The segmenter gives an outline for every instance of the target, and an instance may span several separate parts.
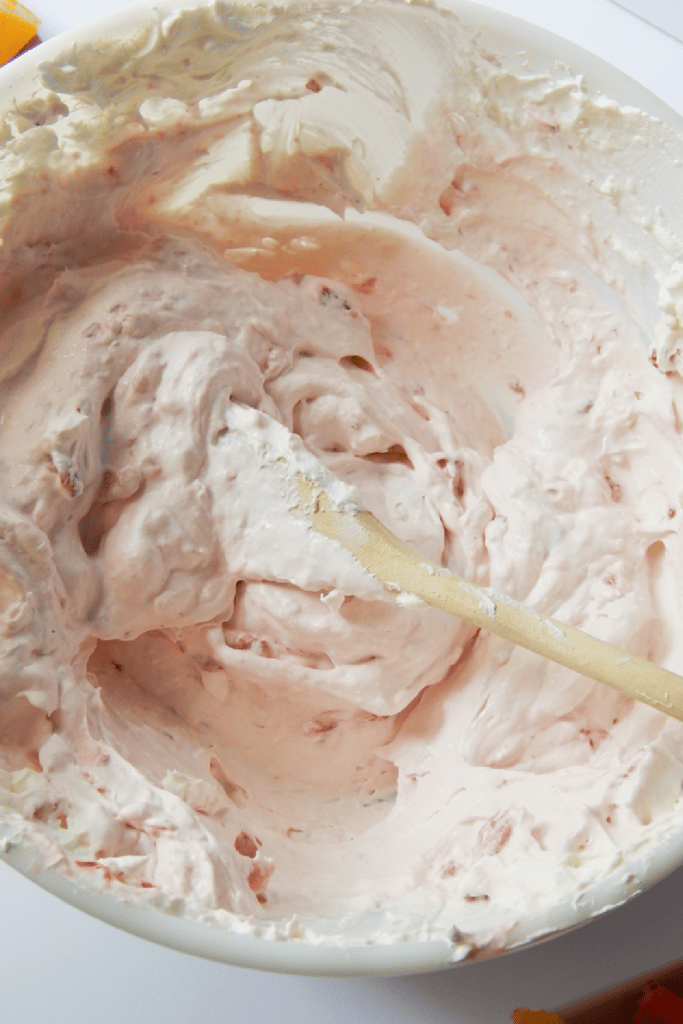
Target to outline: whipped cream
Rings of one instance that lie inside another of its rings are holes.
[[[388,593],[340,546],[314,533],[297,508],[296,473],[303,470],[340,505],[367,508],[427,559],[478,584],[682,672],[683,473],[679,363],[683,353],[683,231],[648,165],[655,152],[673,193],[683,185],[683,140],[661,122],[595,93],[567,68],[541,69],[491,53],[471,27],[436,7],[384,0],[346,5],[301,2],[283,8],[219,3],[155,16],[132,40],[80,44],[40,67],[40,86],[6,110],[0,169],[0,812],[5,848],[26,844],[40,867],[58,868],[118,896],[255,936],[339,944],[444,938],[455,959],[516,944],[528,919],[581,899],[597,881],[623,877],[625,899],[635,862],[682,826],[683,725],[403,594]]]

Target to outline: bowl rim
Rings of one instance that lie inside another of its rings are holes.
[[[546,941],[588,923],[594,917],[620,905],[665,878],[683,863],[683,825],[654,848],[643,849],[641,858],[617,864],[609,876],[593,884],[572,901],[526,917],[505,949],[483,948],[461,960],[454,946],[445,941],[395,942],[344,946],[295,940],[272,940],[178,916],[167,910],[122,899],[55,868],[35,870],[33,848],[15,841],[13,825],[0,822],[0,859],[47,892],[91,916],[131,934],[181,952],[235,966],[291,974],[362,977],[401,975],[441,969],[508,953]],[[513,46],[512,52],[526,51],[581,73],[591,94],[602,94],[624,106],[637,107],[683,135],[683,116],[640,82],[583,47],[519,17],[467,0],[437,0],[436,5],[458,15],[465,24],[476,27],[491,48]],[[125,38],[175,12],[214,6],[217,0],[158,0],[153,4],[140,0],[120,10],[59,34],[0,68],[0,95],[3,105],[24,99],[36,88],[39,66],[58,57],[74,45],[104,38]]]
[[[84,876],[70,876],[58,868],[34,869],[35,849],[12,838],[13,828],[0,822],[0,860],[50,894],[94,918],[130,934],[180,952],[234,966],[285,974],[336,977],[361,977],[402,976],[464,965],[529,948],[585,926],[595,917],[616,909],[637,895],[643,893],[675,871],[683,860],[683,824],[655,848],[643,851],[641,861],[618,862],[609,876],[589,886],[572,901],[526,917],[512,943],[504,948],[484,947],[461,959],[450,942],[436,940],[345,945],[269,939],[178,916],[165,908],[133,902],[96,887]]]

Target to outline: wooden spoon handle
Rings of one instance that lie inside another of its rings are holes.
[[[545,616],[490,588],[482,588],[453,575],[418,555],[368,512],[339,509],[333,506],[326,495],[301,473],[299,479],[300,507],[317,532],[341,544],[390,592],[407,605],[416,598],[461,617],[505,639],[590,678],[606,684],[623,693],[683,721],[683,677],[577,629]]]

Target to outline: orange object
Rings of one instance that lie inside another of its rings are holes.
[[[643,995],[638,1002],[638,1008],[633,1018],[634,1024],[680,1024],[683,1020],[683,1000],[662,985],[646,985]]]
[[[39,19],[26,8],[15,0],[0,0],[0,64],[4,63],[16,56],[35,35],[39,24]]]
[[[564,1020],[555,1013],[546,1010],[534,1011],[527,1008],[517,1008],[513,1013],[511,1018],[514,1024],[564,1024]]]
[[[595,994],[580,1002],[560,1007],[559,1012],[567,1024],[683,1024],[683,960],[678,960],[605,991]]]

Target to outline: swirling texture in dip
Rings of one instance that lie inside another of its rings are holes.
[[[453,571],[680,671],[682,446],[680,433],[681,245],[644,169],[653,151],[681,188],[680,139],[652,118],[595,96],[566,70],[510,69],[452,16],[427,7],[380,1],[352,6],[212,7],[161,19],[130,42],[79,48],[41,68],[42,89],[15,105],[6,117],[0,203],[3,226],[0,441],[1,525],[0,796],[6,843],[30,842],[43,862],[88,876],[120,895],[263,936],[344,942],[443,937],[455,943],[453,956],[513,944],[531,917],[551,926],[553,909],[621,871],[678,826],[683,775],[683,728],[665,717],[432,609],[396,603],[345,551],[313,533],[293,507],[292,467],[303,464],[345,500],[358,500],[425,556]]]

